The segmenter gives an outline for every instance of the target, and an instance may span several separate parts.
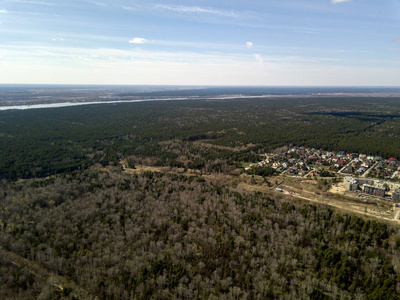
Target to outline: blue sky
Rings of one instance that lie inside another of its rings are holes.
[[[139,1],[117,0],[110,1],[100,0],[0,0],[0,83],[109,84],[163,84],[186,85],[265,85],[392,86],[400,86],[400,1],[396,0],[232,0]]]

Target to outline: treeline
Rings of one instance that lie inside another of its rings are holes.
[[[341,214],[323,206],[297,204],[289,198],[279,200],[260,193],[243,193],[220,186],[201,177],[147,172],[137,175],[122,174],[118,168],[101,170],[99,166],[88,170],[10,184],[1,183],[0,206],[0,298],[24,299],[29,298],[54,299],[82,298],[81,290],[87,291],[84,298],[93,299],[163,299],[167,298],[180,299],[218,298],[225,299],[398,299],[400,279],[400,233],[398,228],[354,216]],[[36,276],[37,264],[54,276]],[[10,253],[16,253],[26,264],[18,264]],[[60,283],[57,278],[66,279]]]
[[[386,157],[400,157],[400,105],[398,99],[388,98],[315,98],[218,100],[212,101],[197,100],[189,101],[166,101],[84,106],[66,108],[0,112],[0,178],[15,180],[19,178],[43,177],[85,168],[96,163],[104,165],[116,165],[121,160],[131,156],[140,159],[154,157],[158,165],[176,167],[191,167],[187,164],[195,159],[203,161],[204,169],[207,165],[219,163],[216,160],[223,160],[230,165],[238,166],[247,161],[258,161],[257,154],[285,145],[301,145],[329,150],[374,154]],[[166,140],[180,143],[180,152],[165,145]],[[207,149],[201,146],[202,142],[219,146],[213,149]]]
[[[249,170],[245,172],[250,175],[256,175],[266,177],[274,175],[276,172],[277,171],[273,168],[267,166],[265,167],[256,167],[249,169]]]

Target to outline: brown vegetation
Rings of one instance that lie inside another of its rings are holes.
[[[139,174],[129,174],[114,167],[107,170],[96,168],[44,179],[2,185],[0,217],[2,221],[0,237],[2,261],[1,297],[50,299],[76,297],[108,299],[151,298],[163,299],[168,298],[190,299],[214,297],[232,299],[244,298],[251,299],[285,298],[304,299],[319,297],[364,298],[367,294],[372,299],[381,299],[382,295],[396,295],[400,268],[399,259],[400,235],[395,229],[379,223],[352,216],[339,214],[323,206],[297,204],[286,195],[287,200],[274,199],[259,192],[238,192],[219,184],[211,176],[187,175],[144,171]],[[10,251],[27,261],[24,265],[14,259]],[[35,265],[40,265],[46,272],[37,273]],[[83,297],[79,287],[84,287],[87,292]]]

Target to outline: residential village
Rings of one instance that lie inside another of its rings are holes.
[[[265,158],[258,163],[252,164],[245,167],[246,172],[254,168],[258,168],[269,167],[274,169],[278,175],[282,175],[298,177],[312,177],[316,176],[327,177],[334,177],[338,176],[345,177],[344,181],[346,190],[350,192],[360,192],[379,197],[391,197],[396,202],[400,202],[400,182],[400,178],[398,161],[394,157],[387,159],[377,156],[363,154],[328,151],[313,148],[299,147],[290,147],[285,151],[279,151],[279,153],[268,153],[264,154]]]

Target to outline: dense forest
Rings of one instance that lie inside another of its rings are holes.
[[[219,100],[159,101],[125,104],[104,105],[23,111],[0,111],[0,178],[9,179],[41,177],[78,169],[84,169],[95,163],[114,164],[127,157],[138,159],[149,157],[156,157],[158,165],[191,167],[187,163],[197,158],[197,167],[219,163],[218,158],[231,165],[237,165],[244,161],[257,161],[254,155],[281,146],[290,144],[307,146],[326,149],[400,157],[400,106],[397,98],[346,98],[337,97],[320,99],[310,98],[299,98]],[[225,148],[210,148],[198,147],[202,140]],[[173,150],[162,142],[174,141]]]
[[[400,299],[400,229],[394,225],[340,212],[322,205],[313,205],[280,193],[245,190],[234,184],[223,184],[216,174],[238,178],[244,163],[260,161],[261,154],[283,146],[299,145],[325,149],[400,157],[400,99],[363,97],[286,98],[161,101],[18,111],[0,111],[0,299]],[[247,177],[264,176],[263,182],[272,185],[269,176],[274,175],[274,168],[261,168],[248,171]]]
[[[387,225],[355,216],[339,214],[329,208],[293,202],[289,199],[274,199],[265,194],[241,192],[221,186],[198,175],[188,176],[169,173],[146,172],[139,175],[132,175],[115,168],[96,166],[86,171],[77,171],[40,180],[36,179],[2,186],[0,214],[1,225],[0,298],[85,299],[150,299],[206,299],[211,298],[240,299],[397,299],[400,286],[400,231]],[[38,269],[39,264],[45,271]]]

